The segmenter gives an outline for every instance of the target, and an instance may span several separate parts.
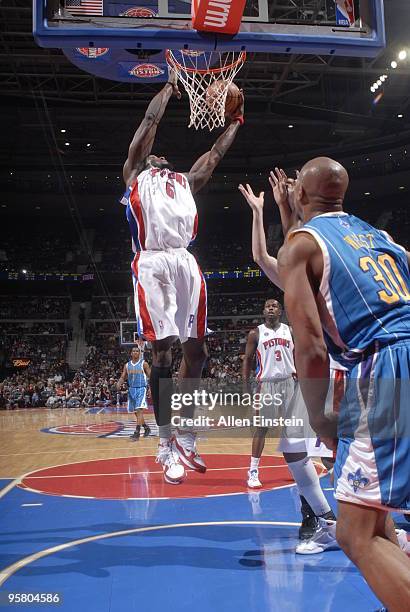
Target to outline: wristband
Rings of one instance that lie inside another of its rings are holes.
[[[244,119],[243,115],[239,115],[234,117],[233,116],[232,121],[238,121],[242,126],[244,123]]]

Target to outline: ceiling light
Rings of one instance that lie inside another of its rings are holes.
[[[398,114],[397,117],[399,118],[403,118],[403,114]]]
[[[87,143],[87,145],[85,146],[90,147],[91,145],[91,143]]]
[[[407,57],[407,51],[405,50],[401,50],[398,55],[398,59],[401,61],[405,60]]]
[[[382,80],[380,79],[377,80],[377,85],[380,86],[382,85]]]
[[[99,208],[100,211],[104,211],[104,208]]]
[[[399,186],[399,190],[404,190],[405,188],[405,186]]]
[[[294,125],[293,124],[289,124],[288,127],[290,129],[294,128]]]
[[[66,133],[66,130],[65,129],[61,129],[60,132],[62,133]]]
[[[373,94],[375,91],[375,87],[373,86],[371,86],[370,90]]]
[[[226,210],[229,209],[229,206],[224,206],[225,211]]]
[[[398,65],[396,61],[393,60],[391,63],[391,68],[396,69]]]
[[[371,195],[370,192],[365,192],[364,195],[367,196]]]
[[[25,274],[27,273],[27,270],[26,269],[22,269],[22,273]]]
[[[65,142],[65,146],[69,146],[71,144],[69,142]]]

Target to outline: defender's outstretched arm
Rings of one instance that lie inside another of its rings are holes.
[[[263,221],[264,193],[263,191],[257,197],[248,183],[244,187],[241,183],[238,188],[252,209],[253,214],[252,237],[252,252],[254,260],[263,271],[273,284],[283,290],[283,286],[279,277],[277,259],[269,255],[267,250],[266,239]]]
[[[155,137],[158,125],[162,118],[169,100],[174,93],[179,99],[181,96],[177,86],[176,74],[170,70],[170,80],[152,100],[147,109],[144,118],[136,131],[129,147],[128,156],[123,168],[123,178],[127,187],[141,171],[143,161],[151,152]]]

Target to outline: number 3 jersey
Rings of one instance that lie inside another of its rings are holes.
[[[149,250],[164,250],[178,248],[187,248],[195,238],[197,231],[197,208],[186,176],[168,169],[148,168],[139,174],[135,182],[126,191],[121,201],[127,207],[126,214],[130,227],[134,252]]]
[[[410,274],[405,250],[393,241],[387,233],[373,227],[357,217],[344,213],[325,213],[315,217],[294,233],[307,232],[314,237],[321,249],[323,257],[323,274],[319,292],[319,307],[322,325],[330,354],[338,361],[347,365],[373,343],[378,340],[381,344],[410,338]]]
[[[293,354],[294,346],[290,329],[288,325],[282,323],[275,329],[270,328],[263,324],[258,326],[259,338],[256,354],[257,367],[256,368],[256,380],[263,381],[288,378],[295,373],[294,358]]]

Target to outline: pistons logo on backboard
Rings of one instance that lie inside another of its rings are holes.
[[[85,57],[92,59],[95,59],[104,55],[109,52],[109,48],[97,48],[91,47],[93,48],[77,48],[78,52]]]
[[[149,18],[156,17],[157,13],[153,10],[151,8],[143,7],[133,7],[128,9],[124,12],[119,14],[122,16],[133,17],[140,18]]]
[[[154,78],[164,74],[164,70],[163,70],[154,64],[138,64],[132,68],[129,72],[130,75],[140,78]]]

